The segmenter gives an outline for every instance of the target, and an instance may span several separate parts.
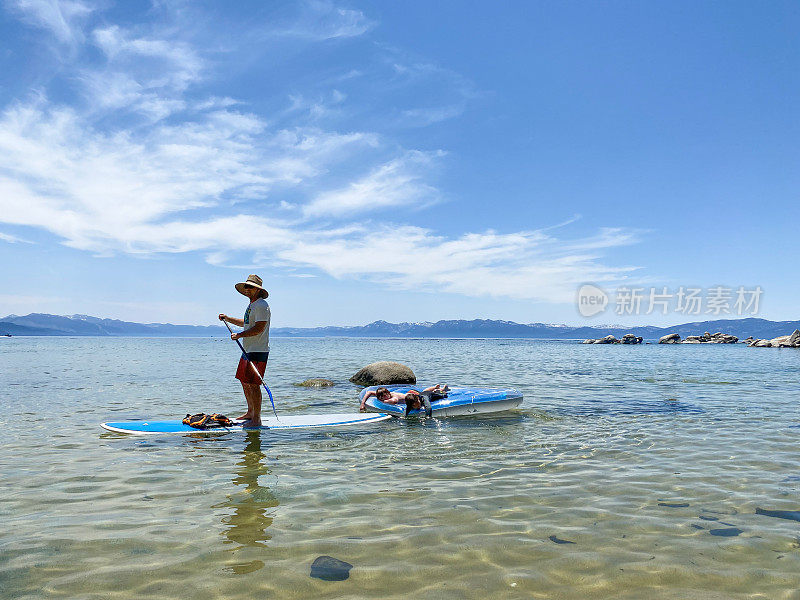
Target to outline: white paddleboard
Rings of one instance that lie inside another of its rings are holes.
[[[262,418],[262,430],[280,430],[302,428],[327,427],[336,427],[371,423],[391,419],[391,415],[379,413],[339,413],[337,414],[305,415],[285,415],[278,418],[274,417]],[[223,433],[243,430],[242,424],[236,424],[232,427],[226,428],[199,429],[183,424],[181,420],[159,421],[146,421],[108,422],[99,424],[102,428],[113,432],[137,435],[165,434],[208,433]]]

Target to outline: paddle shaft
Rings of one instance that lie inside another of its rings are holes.
[[[269,388],[253,362],[249,357],[243,346],[239,340],[235,338],[235,341],[241,350],[246,359],[250,365],[266,391],[270,400],[276,418],[279,418],[276,411],[272,394]],[[230,333],[234,334],[227,321],[223,320]]]

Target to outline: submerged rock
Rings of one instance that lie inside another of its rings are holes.
[[[557,544],[575,544],[575,542],[563,539],[561,539],[554,535],[550,535],[548,539],[553,542]]]
[[[714,536],[725,537],[737,537],[744,531],[735,527],[730,528],[725,528],[713,529],[709,530],[709,533]]]
[[[800,521],[800,510],[781,510],[763,509],[757,506],[755,514],[790,520],[796,521]]]
[[[327,581],[342,581],[349,578],[349,573],[353,566],[352,564],[346,562],[327,555],[323,555],[316,558],[311,566],[310,576]]]
[[[313,378],[297,383],[292,384],[299,387],[313,387],[318,388],[331,387],[336,384],[331,380],[323,378]]]
[[[381,361],[367,365],[350,378],[351,382],[358,385],[365,386],[401,384],[415,384],[417,380],[412,370],[407,366],[399,363],[387,361]]]

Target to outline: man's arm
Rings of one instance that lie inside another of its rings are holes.
[[[224,314],[219,314],[219,320],[228,322],[238,327],[244,327],[244,323],[243,319],[233,318],[235,317],[230,317]]]
[[[244,337],[248,337],[257,336],[265,330],[266,326],[266,321],[258,321],[250,328],[244,331],[234,334],[235,337],[232,339],[238,339]]]
[[[361,401],[360,408],[362,410],[364,410],[366,406],[366,400],[373,396],[376,396],[375,390],[370,390],[366,392]]]

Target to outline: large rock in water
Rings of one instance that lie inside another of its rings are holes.
[[[381,361],[367,365],[350,378],[351,382],[358,385],[365,386],[401,384],[416,384],[416,378],[412,370],[407,366],[399,363],[387,361]]]
[[[641,344],[644,338],[636,336],[633,334],[625,334],[621,339],[617,339],[612,334],[599,339],[587,339],[580,343],[584,344]]]
[[[764,339],[757,339],[750,341],[748,345],[751,347],[763,347],[786,348],[800,348],[800,330],[796,329],[791,335],[779,336],[770,340]]]
[[[659,339],[659,344],[676,344],[681,342],[681,336],[677,333],[673,333],[664,336]]]
[[[707,343],[730,344],[734,344],[738,342],[738,337],[732,335],[719,332],[713,334],[706,332],[701,336],[687,336],[685,340],[680,343]]]

